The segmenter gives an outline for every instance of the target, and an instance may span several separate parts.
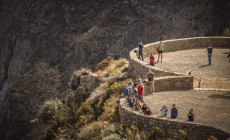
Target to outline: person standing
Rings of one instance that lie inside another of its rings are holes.
[[[150,61],[150,65],[154,66],[155,62],[155,58],[151,52],[150,54],[150,58],[149,56]]]
[[[138,86],[137,89],[138,87],[137,96],[138,100],[142,102],[143,103],[144,103],[143,98],[144,90],[144,86],[142,82],[139,82]]]
[[[147,75],[148,81],[148,88],[151,94],[152,92],[153,94],[154,88],[153,90],[154,82],[154,74],[150,68],[149,71]]]
[[[158,63],[161,56],[161,62],[162,64],[163,55],[164,47],[165,47],[163,43],[162,42],[161,40],[158,48],[158,61],[157,61]]]
[[[207,47],[208,56],[208,60],[210,66],[212,62],[212,53],[213,51],[212,44],[209,44],[208,49]]]
[[[143,60],[141,61],[144,61],[143,54],[144,45],[143,45],[141,41],[138,46],[139,58]]]
[[[172,105],[171,114],[171,118],[176,119],[178,115],[178,110],[175,106],[175,104]]]

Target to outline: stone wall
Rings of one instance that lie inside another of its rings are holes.
[[[167,81],[165,78],[160,80],[160,81],[155,83],[155,87],[156,91],[164,90],[161,88],[167,88],[168,90],[187,89],[192,89],[193,82],[192,77],[185,76],[185,74],[170,71],[166,71],[162,69],[152,66],[138,59],[137,58],[136,54],[133,49],[130,53],[129,64],[129,75],[135,79],[139,76],[144,79],[146,80],[149,69],[152,69],[155,74],[155,77],[161,77],[170,76],[170,77]],[[163,42],[165,46],[165,52],[168,52],[182,50],[207,47],[210,43],[212,43],[214,48],[230,48],[230,37],[195,37],[193,38],[189,38],[170,40],[163,41]],[[157,54],[156,53],[155,49],[159,46],[159,42],[154,42],[156,43],[146,44],[144,48],[144,57],[148,57],[151,52],[155,54]],[[185,87],[183,88],[178,88],[181,84]],[[184,78],[179,78],[179,76],[183,77]],[[161,86],[164,85],[165,87]],[[191,83],[186,83],[189,82]]]
[[[190,38],[178,39],[162,41],[165,46],[164,52],[169,52],[181,50],[193,49],[204,48],[208,47],[208,46],[211,42],[214,48],[230,48],[230,37],[193,37],[195,38]],[[145,57],[149,56],[150,53],[156,54],[157,52],[155,51],[157,47],[158,47],[160,42],[153,42],[155,43],[146,44],[145,47],[144,51]]]
[[[220,139],[226,139],[230,137],[230,132],[217,128],[210,126],[194,123],[186,122],[182,122],[177,120],[167,119],[163,119],[152,116],[146,117],[139,113],[134,111],[129,107],[128,108],[125,99],[120,99],[119,113],[121,122],[128,125],[136,124],[142,128],[146,129],[150,129],[154,127],[159,127],[163,129],[167,129],[168,133],[172,132],[176,129],[177,130],[185,130],[189,133],[201,139],[206,139],[212,135]],[[149,69],[152,69],[156,77],[154,83],[154,87],[156,92],[160,91],[169,90],[186,90],[193,89],[193,76],[187,76],[184,74],[173,72],[167,71],[151,66],[144,62],[138,59],[134,51],[135,49],[130,52],[129,69],[129,73],[131,77],[135,78],[139,75],[142,78],[146,79]],[[199,48],[206,48],[211,42],[215,48],[230,48],[230,37],[196,37],[192,38],[179,39],[163,41],[165,48],[165,52],[169,52],[174,51]],[[159,42],[149,44],[145,45],[144,52],[144,57],[148,57],[150,53],[156,54],[157,52],[155,51],[159,44]]]
[[[128,125],[135,124],[141,128],[148,130],[152,129],[155,127],[159,127],[164,130],[165,133],[168,134],[174,133],[175,130],[185,130],[190,134],[200,139],[206,139],[210,137],[212,135],[216,137],[221,140],[224,140],[230,137],[230,132],[220,129],[210,126],[189,122],[184,122],[176,120],[170,119],[159,118],[152,116],[145,116],[136,111],[134,111],[129,107],[128,106],[125,99],[123,97],[120,101],[119,111],[120,121],[124,124]]]
[[[167,77],[163,77],[155,78],[154,82],[154,86],[155,92],[163,91],[176,90],[184,90],[193,89],[193,77],[191,76],[165,76]]]

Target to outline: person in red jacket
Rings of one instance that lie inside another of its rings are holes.
[[[149,56],[150,61],[150,65],[154,66],[155,62],[155,58],[151,52],[150,54],[150,58]]]
[[[140,101],[144,103],[143,98],[144,90],[144,86],[142,82],[141,81],[138,85],[138,88],[137,97],[139,100]]]

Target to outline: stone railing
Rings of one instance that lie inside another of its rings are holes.
[[[193,85],[193,81],[190,80],[192,76],[184,76],[186,75],[181,73],[170,71],[166,71],[162,69],[152,66],[138,59],[135,52],[134,53],[135,48],[134,50],[130,51],[129,66],[129,75],[134,78],[137,78],[138,74],[141,78],[145,79],[147,78],[147,74],[150,68],[154,71],[156,77],[161,77],[170,76],[170,79],[166,82],[170,85],[172,85],[171,90],[181,90],[181,88],[177,88],[176,84],[172,83],[176,80],[179,86],[185,82],[183,81],[187,81],[191,82],[190,85]],[[165,46],[164,52],[168,52],[182,50],[198,48],[202,48],[207,47],[211,42],[215,48],[230,48],[230,37],[195,37],[193,38],[187,38],[181,39],[169,40],[163,41],[163,42]],[[151,53],[155,54],[156,53],[155,49],[159,46],[159,42],[154,42],[156,43],[146,44],[144,48],[144,57],[149,57],[150,52]],[[156,84],[154,89],[161,89],[161,87],[158,87],[158,84]],[[192,89],[192,86],[187,86],[187,90]],[[178,75],[179,76],[184,77],[178,79]],[[183,90],[185,89],[184,87]]]
[[[205,125],[197,123],[184,122],[172,119],[157,118],[156,116],[145,116],[140,113],[141,112],[133,111],[128,105],[125,99],[126,98],[121,98],[119,104],[120,102],[119,111],[120,121],[124,124],[129,125],[134,124],[142,128],[147,130],[152,129],[155,127],[159,127],[164,130],[167,130],[165,131],[167,134],[171,134],[176,130],[184,130],[188,132],[188,134],[191,134],[197,138],[202,139],[206,139],[210,137],[211,135],[216,137],[221,140],[224,140],[230,137],[230,132],[227,131],[220,128],[216,128],[212,126]]]
[[[185,130],[189,133],[202,139],[207,139],[211,134],[219,139],[226,139],[230,137],[230,132],[227,130],[225,130],[211,126],[200,124],[195,123],[183,122],[177,120],[167,119],[162,119],[152,116],[147,117],[140,114],[138,112],[132,111],[132,109],[126,106],[127,104],[124,99],[120,99],[119,113],[121,122],[128,125],[132,124],[136,124],[141,127],[145,128],[160,127],[167,130],[169,132],[177,129],[177,130],[181,129]],[[195,77],[171,71],[166,71],[149,65],[145,62],[142,61],[137,58],[136,54],[133,49],[130,53],[129,66],[129,75],[134,78],[137,78],[138,74],[141,78],[145,79],[150,68],[154,71],[156,77],[154,80],[154,85],[155,91],[174,90],[188,90],[193,89],[193,78]],[[207,47],[211,42],[215,48],[230,48],[230,37],[196,37],[194,38],[190,38],[170,40],[163,41],[165,48],[164,52],[168,52],[182,50],[192,49],[203,48]],[[159,42],[149,44],[145,45],[144,50],[144,58],[149,57],[150,53],[156,54],[156,49],[159,45]]]

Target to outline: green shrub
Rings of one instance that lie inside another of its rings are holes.
[[[113,133],[115,134],[111,134],[108,136],[103,138],[102,140],[121,140],[121,139],[120,135]]]
[[[152,139],[159,139],[165,137],[165,133],[164,132],[161,128],[157,127],[156,126],[153,130],[153,131],[149,138]]]
[[[54,123],[56,121],[58,123],[62,122],[63,121],[66,119],[67,119],[67,112],[65,108],[64,107],[63,103],[59,100],[55,99],[56,100],[47,100],[43,105],[40,110],[40,114],[43,121],[45,122],[49,122]]]
[[[188,134],[186,130],[179,130],[177,131],[179,132],[175,133],[175,137],[173,137],[179,140],[186,140],[188,136]]]

